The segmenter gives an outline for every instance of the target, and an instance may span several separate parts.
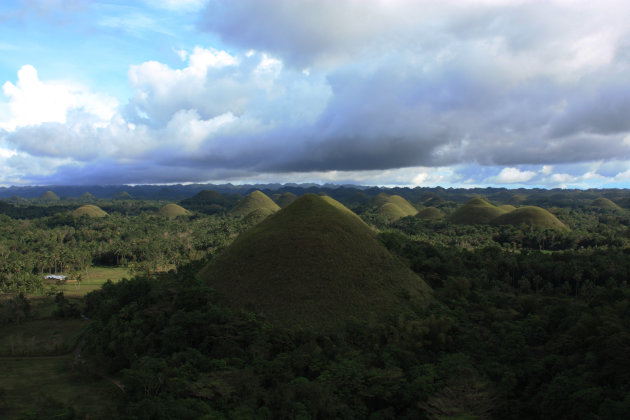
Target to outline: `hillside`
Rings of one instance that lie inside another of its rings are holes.
[[[39,200],[44,201],[56,201],[60,200],[59,196],[52,191],[49,190],[45,192],[39,197]]]
[[[389,203],[397,206],[401,210],[402,210],[405,216],[411,216],[415,215],[419,211],[410,203],[404,198],[398,195],[389,195],[382,193],[380,193],[373,198],[372,203],[375,207],[379,208]]]
[[[83,205],[72,212],[72,216],[77,217],[86,216],[91,217],[104,217],[109,215],[99,207],[94,205]]]
[[[502,215],[493,220],[491,224],[502,225],[513,225],[517,226],[523,224],[531,225],[550,229],[565,230],[569,229],[565,225],[550,212],[542,208],[534,206],[525,206]]]
[[[401,218],[408,216],[407,212],[403,211],[400,207],[395,204],[389,202],[384,204],[377,208],[376,213],[377,214],[383,217],[390,222],[395,221]]]
[[[297,199],[297,195],[294,194],[290,192],[285,192],[281,194],[274,194],[273,199],[278,205],[279,207],[283,208],[287,206]]]
[[[228,213],[229,216],[236,217],[243,217],[258,209],[266,209],[276,213],[281,208],[266,195],[260,191],[256,190],[249,194],[237,203]]]
[[[602,209],[617,210],[621,210],[621,207],[611,200],[603,197],[601,197],[596,199],[591,203],[591,207],[594,207]]]
[[[433,207],[426,207],[418,212],[416,215],[417,218],[424,219],[429,219],[434,220],[444,218],[445,216],[444,211],[443,213],[440,209]]]
[[[429,294],[430,288],[419,278],[397,260],[377,241],[372,232],[356,215],[333,205],[325,198],[307,193],[290,205],[239,236],[234,243],[200,272],[199,276],[220,293],[228,304],[234,307],[263,312],[274,324],[286,327],[307,327],[319,330],[333,330],[343,326],[349,317],[372,321],[409,310],[411,303],[408,297],[417,302]]]
[[[187,210],[177,204],[169,203],[160,208],[157,213],[162,216],[170,218],[186,215],[189,214]]]
[[[450,221],[457,224],[486,224],[505,212],[481,198],[473,198],[452,213],[449,218]]]

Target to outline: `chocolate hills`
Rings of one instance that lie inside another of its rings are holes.
[[[373,198],[372,202],[374,206],[379,208],[387,204],[392,204],[396,206],[403,212],[405,216],[411,216],[415,215],[419,211],[410,203],[404,198],[398,195],[389,195],[382,193],[380,193]]]
[[[416,215],[417,218],[424,219],[436,220],[439,219],[446,217],[445,216],[444,212],[439,209],[435,207],[426,207],[418,212]]]
[[[266,209],[276,213],[281,208],[266,195],[260,191],[257,190],[250,193],[236,204],[228,213],[229,216],[238,217],[244,217],[255,210],[262,209]]]
[[[89,205],[84,205],[74,210],[71,214],[75,217],[87,216],[90,217],[96,217],[98,218],[107,216],[108,214],[99,207],[95,205],[91,205],[87,204]]]
[[[535,206],[525,206],[516,209],[508,213],[499,216],[492,221],[492,224],[501,225],[513,225],[517,226],[523,224],[531,225],[549,229],[564,230],[568,230],[567,226],[565,225],[550,212],[542,208]]]
[[[411,310],[412,305],[425,302],[430,298],[430,287],[389,253],[377,240],[368,226],[349,210],[332,204],[330,199],[307,193],[289,205],[243,233],[225,250],[199,273],[199,277],[215,289],[226,303],[233,307],[262,313],[275,325],[290,328],[309,328],[320,331],[336,330],[343,327],[348,319],[352,317],[371,322]]]
[[[594,207],[602,209],[617,210],[621,210],[621,207],[611,200],[603,197],[601,197],[596,199],[591,203],[591,207]]]
[[[188,211],[182,207],[176,204],[170,203],[160,208],[157,213],[162,216],[169,218],[174,218],[180,216],[187,215]]]
[[[485,200],[477,197],[470,200],[451,214],[449,218],[450,221],[457,224],[486,224],[500,215],[504,214],[504,211],[489,203]]]
[[[48,190],[49,191],[45,191],[39,198],[39,200],[44,201],[58,201],[60,200],[59,196],[52,191]]]
[[[283,208],[287,206],[297,199],[297,195],[294,194],[290,192],[285,192],[281,194],[274,194],[273,199],[278,205],[279,207]]]

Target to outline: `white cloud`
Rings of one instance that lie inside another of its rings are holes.
[[[522,171],[517,168],[510,167],[506,167],[501,170],[499,174],[493,177],[488,178],[487,181],[491,183],[506,184],[517,184],[524,183],[530,180],[536,176],[536,172],[532,171]]]
[[[18,80],[16,84],[7,81],[3,86],[4,95],[8,98],[3,114],[3,119],[0,123],[0,128],[9,131],[13,131],[19,127],[38,125],[46,122],[67,123],[69,112],[80,112],[87,115],[101,123],[110,119],[115,113],[118,105],[116,99],[100,94],[96,94],[81,86],[67,82],[44,82],[40,81],[36,70],[33,66],[25,65],[18,72]]]

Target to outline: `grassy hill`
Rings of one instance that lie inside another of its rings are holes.
[[[596,199],[591,203],[591,207],[601,208],[602,209],[617,210],[621,210],[621,207],[611,200],[603,197],[601,197]]]
[[[502,215],[492,221],[493,224],[502,225],[519,225],[524,224],[542,227],[551,229],[564,230],[568,229],[565,225],[550,212],[542,208],[534,206],[525,206]]]
[[[505,213],[506,213],[510,212],[516,209],[516,207],[512,205],[508,204],[504,204],[497,207]]]
[[[385,217],[389,221],[395,221],[401,218],[408,216],[408,213],[404,211],[398,206],[395,204],[389,202],[384,204],[377,208],[376,213],[381,216]]]
[[[424,282],[390,254],[376,239],[370,228],[351,212],[332,204],[330,199],[307,193],[288,206],[242,234],[227,249],[200,272],[200,278],[216,289],[226,302],[234,307],[262,312],[272,323],[285,327],[307,327],[319,330],[334,330],[343,326],[349,317],[372,321],[409,310],[412,300],[418,304],[429,297],[430,289]]]
[[[372,202],[375,207],[381,207],[389,203],[396,205],[399,209],[403,211],[405,216],[411,216],[415,215],[418,211],[415,207],[404,198],[398,195],[389,195],[382,193],[380,193],[373,198]]]
[[[505,212],[481,198],[473,198],[452,213],[449,218],[450,221],[457,224],[486,224]]]
[[[60,200],[59,196],[52,191],[49,190],[45,192],[39,197],[39,200],[44,201],[58,201]]]
[[[99,207],[95,205],[83,205],[72,212],[72,216],[77,217],[86,216],[91,217],[104,217],[109,215]]]
[[[188,214],[187,210],[177,204],[169,203],[160,208],[157,213],[162,216],[172,218]]]
[[[249,194],[237,203],[227,214],[234,217],[243,217],[258,209],[266,209],[276,213],[281,208],[266,195],[260,191],[256,190]]]
[[[276,203],[282,208],[286,207],[287,206],[297,199],[297,195],[294,194],[290,192],[285,192],[281,194],[275,194],[273,198]]]
[[[433,207],[426,207],[418,212],[416,215],[417,218],[424,219],[430,219],[434,220],[444,218],[445,216],[444,211],[443,213],[440,209]]]

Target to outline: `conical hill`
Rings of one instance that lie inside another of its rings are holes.
[[[516,207],[510,204],[506,204],[496,207],[505,213],[511,212],[512,211],[516,209]]]
[[[411,216],[415,215],[418,211],[415,207],[404,198],[398,195],[389,195],[382,193],[380,193],[373,198],[373,205],[376,207],[381,207],[388,203],[394,204],[401,210],[404,212],[405,216]]]
[[[424,219],[429,219],[434,220],[443,218],[445,216],[444,212],[439,209],[435,207],[426,207],[418,212],[416,215],[417,218]]]
[[[297,199],[297,195],[294,194],[290,192],[285,192],[281,194],[276,195],[278,196],[274,198],[274,200],[279,206],[279,207],[283,208],[287,206]]]
[[[228,213],[228,215],[236,217],[243,217],[258,209],[267,209],[273,212],[280,210],[280,207],[275,203],[266,195],[260,191],[256,190],[249,194],[237,203]]]
[[[409,215],[397,205],[391,202],[387,202],[379,207],[376,211],[377,214],[384,217],[387,221],[392,222]]]
[[[199,277],[213,287],[230,306],[261,313],[275,325],[291,328],[308,328],[319,331],[336,330],[344,326],[348,318],[352,317],[370,322],[410,310],[412,302],[420,303],[429,297],[430,289],[424,282],[390,254],[377,240],[369,227],[350,211],[335,206],[323,197],[307,194],[240,235],[231,245],[200,272]]]
[[[449,218],[450,221],[457,224],[486,224],[495,218],[505,213],[500,209],[481,198],[473,198],[452,213]]]
[[[107,216],[107,213],[99,207],[95,205],[91,205],[87,204],[89,205],[84,205],[74,210],[71,214],[75,217],[87,216],[90,217],[96,217],[98,218]]]
[[[517,226],[523,224],[538,226],[544,228],[560,230],[567,230],[568,228],[550,212],[542,208],[535,206],[524,206],[502,215],[493,220],[491,224],[504,225],[513,225]]]
[[[602,209],[617,210],[621,210],[621,206],[620,208],[616,203],[609,199],[602,197],[595,199],[591,204],[592,207],[594,207]]]
[[[182,207],[174,203],[170,203],[165,205],[158,210],[158,214],[165,217],[170,218],[174,218],[180,216],[187,215],[188,211]]]
[[[45,201],[56,201],[60,200],[59,196],[58,196],[52,191],[49,190],[45,192],[39,197],[40,200]]]

